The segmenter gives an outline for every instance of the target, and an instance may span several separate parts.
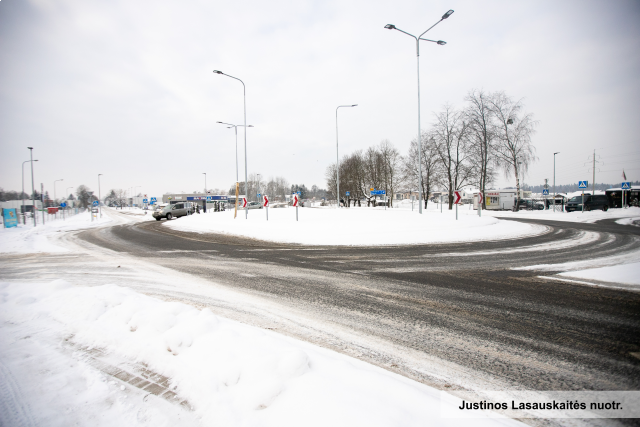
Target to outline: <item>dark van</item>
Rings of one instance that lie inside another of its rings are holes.
[[[605,195],[584,195],[584,210],[586,211],[597,210],[601,210],[606,211],[610,208],[609,198]],[[572,198],[567,202],[566,209],[567,212],[576,211],[582,211],[582,196],[577,196]]]

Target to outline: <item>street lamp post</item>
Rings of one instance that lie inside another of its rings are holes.
[[[259,195],[261,194],[260,191],[259,184],[260,186],[260,180],[261,174],[257,174],[257,199],[258,203],[261,203],[261,200]]]
[[[417,83],[418,105],[418,153],[419,175],[419,193],[422,194],[422,164],[421,159],[422,155],[421,144],[420,108],[420,90],[419,67],[419,40],[433,42],[439,45],[444,45],[447,43],[441,40],[436,41],[434,40],[424,39],[421,37],[438,24],[453,14],[454,10],[449,10],[442,16],[440,20],[417,37],[409,33],[399,29],[393,24],[386,24],[385,29],[394,30],[394,29],[412,37],[416,40],[417,70]],[[419,196],[419,213],[422,214],[422,203]],[[425,195],[426,200],[427,195]]]
[[[336,108],[336,156],[337,160],[336,167],[336,172],[337,182],[336,180],[337,188],[337,208],[341,207],[340,206],[339,180],[339,165],[338,142],[338,109],[344,107],[354,107],[358,105],[359,104],[354,104],[352,105],[341,105]]]
[[[32,160],[27,160],[29,161],[24,161],[22,164],[22,195],[21,193],[22,204],[23,224],[27,225],[26,224],[26,214],[25,210],[24,187],[24,164],[27,162],[31,162]],[[33,161],[37,162],[39,160],[33,160]],[[35,215],[35,210],[34,213]]]
[[[102,218],[101,203],[101,194],[100,177],[104,174],[98,174],[99,193],[98,202],[100,217],[101,218]]]
[[[207,188],[206,175],[208,174],[204,173],[203,172],[205,182],[204,191],[205,197],[207,193]]]
[[[61,181],[63,181],[63,179],[59,179],[54,181],[54,203],[57,203],[57,199],[56,186],[56,182]]]
[[[556,166],[555,168],[556,162],[556,158],[555,156],[561,152],[555,152],[554,155],[554,167],[553,182],[554,200],[554,213],[556,210],[556,185],[555,176]]]
[[[227,125],[229,129],[233,127],[235,131],[236,145],[236,182],[239,182],[238,171],[238,160],[237,139],[237,127],[244,127],[244,125],[236,125],[219,121],[217,123],[225,125]],[[245,127],[254,127],[253,125],[249,125]],[[246,133],[246,128],[245,131]]]
[[[245,193],[247,193],[248,184],[247,171],[247,153],[246,140],[247,142],[246,133],[247,135],[246,128],[247,127],[246,120],[246,87],[244,83],[241,79],[231,76],[222,72],[218,70],[214,70],[213,73],[230,77],[241,82],[243,86],[244,113],[244,125],[245,129],[244,136],[244,141],[245,163]],[[245,219],[248,219],[248,205],[245,209]]]
[[[34,228],[36,225],[36,214],[35,193],[34,183],[33,164],[33,147],[27,147],[30,151],[30,163],[31,167],[32,183],[32,196],[33,210]]]

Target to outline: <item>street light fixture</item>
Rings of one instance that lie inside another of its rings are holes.
[[[246,87],[243,81],[240,79],[224,73],[218,70],[214,70],[213,73],[226,76],[232,78],[241,82],[243,86],[244,113],[244,125],[245,129],[244,136],[244,141],[245,163],[245,193],[247,193],[248,184],[247,171],[247,160],[246,133],[247,135],[246,128],[247,127],[246,120]],[[245,209],[245,219],[248,219],[248,205]]]
[[[556,209],[556,187],[555,174],[556,168],[555,166],[556,162],[556,158],[555,156],[561,152],[555,152],[554,155],[554,175],[553,182],[554,200],[554,213]]]
[[[24,164],[32,161],[36,162],[39,160],[27,160],[22,163],[22,192],[21,196],[22,202],[22,214],[24,215],[23,220],[23,222],[26,226],[26,219],[25,204],[24,193]]]
[[[102,218],[101,203],[101,194],[100,177],[104,174],[98,174],[99,191],[98,204],[99,208],[100,218]]]
[[[31,167],[32,183],[32,202],[33,210],[34,228],[36,225],[36,214],[35,193],[34,183],[33,162],[33,147],[27,147],[30,151],[30,163]]]
[[[337,182],[336,180],[337,187],[337,191],[336,195],[337,197],[337,206],[338,210],[340,207],[340,203],[339,180],[339,165],[338,142],[338,109],[344,107],[354,107],[358,105],[359,104],[354,104],[352,105],[341,105],[336,108],[336,156],[337,160],[336,167],[336,172]]]
[[[244,127],[244,125],[236,125],[219,121],[216,122],[220,124],[227,125],[229,129],[230,128],[234,128],[235,130],[236,144],[236,182],[239,182],[238,175],[238,160],[237,139],[237,127]],[[253,125],[249,125],[245,127],[254,127]]]
[[[441,18],[441,19],[417,37],[396,27],[394,24],[387,24],[384,28],[391,30],[396,30],[401,32],[414,38],[416,42],[417,68],[417,83],[418,105],[418,146],[419,182],[419,192],[422,193],[422,163],[421,159],[422,155],[421,144],[420,108],[420,89],[419,66],[419,42],[420,40],[432,42],[441,45],[445,45],[447,43],[439,39],[438,41],[428,39],[424,39],[421,37],[438,24],[453,14],[454,10],[448,10]],[[418,196],[419,202],[419,213],[422,214],[422,202]],[[429,196],[426,194],[425,198]]]

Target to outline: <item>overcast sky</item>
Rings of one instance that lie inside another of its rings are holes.
[[[1,0],[0,7],[0,186],[7,190],[20,190],[22,162],[29,159],[28,145],[34,147],[35,180],[53,195],[53,181],[59,179],[57,195],[83,183],[96,191],[100,172],[103,196],[108,189],[136,187],[149,195],[204,189],[203,172],[207,172],[207,186],[228,189],[235,180],[235,133],[215,121],[243,124],[243,95],[241,82],[211,73],[215,68],[246,82],[247,122],[254,126],[247,134],[248,171],[266,177],[283,176],[293,183],[326,187],[325,169],[336,158],[335,107],[342,104],[359,104],[339,111],[341,156],[389,139],[404,155],[417,132],[415,42],[403,33],[383,29],[388,22],[410,33],[420,34],[451,8],[456,12],[427,35],[447,41],[446,47],[427,43],[421,46],[422,129],[433,123],[433,113],[446,103],[461,107],[469,89],[500,90],[523,102],[539,122],[533,141],[539,158],[524,180],[532,186],[553,178],[553,152],[558,151],[556,181],[561,184],[592,179],[589,165],[584,166],[595,148],[601,162],[595,182],[620,183],[623,167],[630,180],[640,179],[640,1],[512,1],[377,1],[373,0],[271,1]],[[241,181],[244,174],[243,132],[238,131]],[[514,185],[514,179],[500,177],[499,186]],[[28,162],[25,166],[25,181],[30,189]]]

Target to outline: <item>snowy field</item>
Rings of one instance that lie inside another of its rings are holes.
[[[416,206],[414,211],[407,207],[387,209],[383,207],[369,208],[299,208],[297,222],[295,208],[287,208],[269,209],[269,220],[266,221],[266,209],[250,210],[246,220],[244,211],[239,211],[235,221],[232,211],[198,214],[166,222],[167,226],[177,230],[203,233],[212,232],[253,238],[262,240],[310,245],[383,245],[461,242],[517,238],[541,233],[545,228],[539,226],[501,220],[488,216],[479,217],[467,208],[460,208],[456,221],[455,210],[442,212],[433,205],[420,216]]]

